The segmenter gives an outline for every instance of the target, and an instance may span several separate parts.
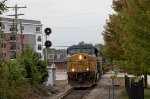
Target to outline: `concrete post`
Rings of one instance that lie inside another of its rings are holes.
[[[54,65],[53,63],[51,67],[48,67],[48,73],[49,75],[47,85],[51,84],[50,85],[52,86],[55,85],[56,75],[56,68],[54,67],[55,63]]]

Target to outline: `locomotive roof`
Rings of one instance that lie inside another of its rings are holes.
[[[67,48],[70,49],[89,49],[87,48],[95,49],[95,47],[93,45],[89,44],[85,44],[81,45],[73,45]]]

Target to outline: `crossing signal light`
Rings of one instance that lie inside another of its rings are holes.
[[[50,28],[45,28],[45,30],[44,31],[46,35],[50,35],[52,31]]]
[[[48,48],[52,46],[52,42],[48,40],[45,42],[45,43],[46,48]]]

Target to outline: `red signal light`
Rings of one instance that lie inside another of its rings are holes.
[[[45,28],[45,30],[44,31],[46,35],[50,35],[52,31],[50,28]]]
[[[48,48],[52,46],[52,42],[48,40],[45,42],[45,43],[46,48]]]

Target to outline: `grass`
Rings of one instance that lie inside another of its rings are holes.
[[[146,88],[144,90],[144,99],[150,99],[150,89]],[[129,99],[128,95],[126,91],[124,91],[121,99]]]
[[[129,99],[128,95],[126,91],[124,91],[121,99]]]
[[[144,90],[144,99],[150,99],[150,89],[146,88]]]

